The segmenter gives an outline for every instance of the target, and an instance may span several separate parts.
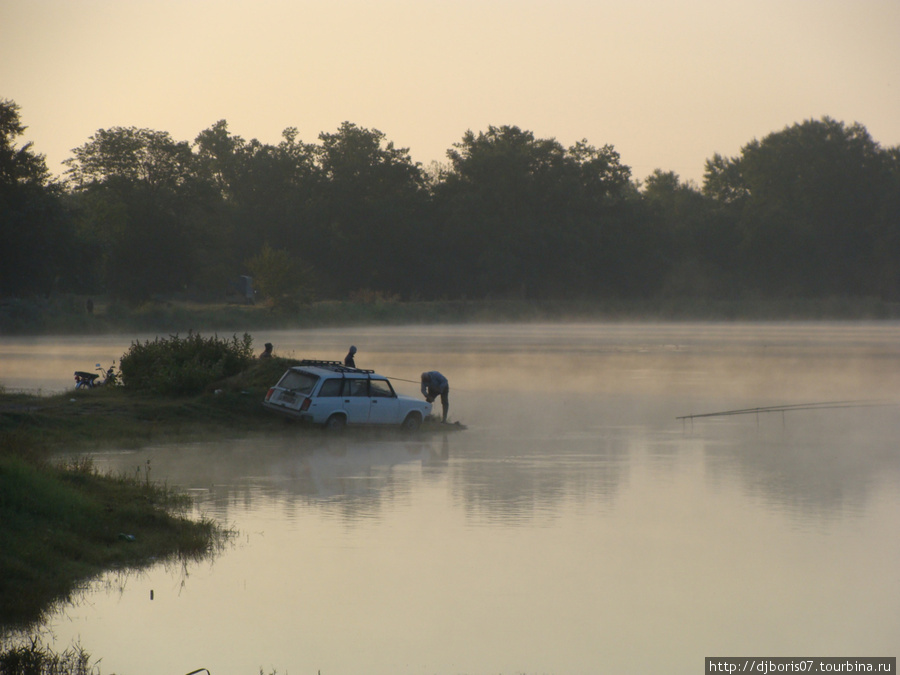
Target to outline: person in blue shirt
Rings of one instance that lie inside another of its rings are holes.
[[[449,384],[447,378],[437,371],[430,371],[421,373],[421,392],[428,402],[432,402],[440,395],[442,406],[442,422],[446,423],[449,407]]]

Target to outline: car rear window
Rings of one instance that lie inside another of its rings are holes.
[[[278,386],[291,391],[308,395],[319,378],[311,374],[304,372],[291,370],[286,373],[279,382]]]

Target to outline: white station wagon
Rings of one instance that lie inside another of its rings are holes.
[[[284,373],[278,383],[267,391],[264,404],[267,408],[310,423],[322,425],[330,429],[341,429],[348,425],[399,425],[408,430],[417,430],[432,411],[432,404],[409,396],[396,394],[389,379],[372,371],[348,367],[336,361],[322,361],[304,360]]]

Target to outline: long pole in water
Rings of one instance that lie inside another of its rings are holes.
[[[699,414],[692,414],[676,417],[676,419],[682,420],[698,418],[774,412],[780,412],[836,408],[867,407],[897,405],[893,402],[857,400],[855,401],[838,401],[768,406],[723,411]]]

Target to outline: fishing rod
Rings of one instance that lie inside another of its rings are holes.
[[[806,410],[863,407],[888,406],[897,404],[884,401],[860,400],[851,400],[847,401],[837,401],[819,402],[758,407],[679,416],[675,419],[683,420],[699,418],[775,412],[784,412]]]
[[[399,381],[412,383],[416,384],[420,384],[420,380],[412,380],[396,377],[394,377],[390,375],[386,375],[384,376],[393,381]]]
[[[410,380],[385,374],[383,375],[392,381],[397,381],[410,383],[417,384],[421,384],[421,380]],[[470,390],[465,389],[457,387],[452,387],[453,391],[458,392],[466,393],[470,393]]]

